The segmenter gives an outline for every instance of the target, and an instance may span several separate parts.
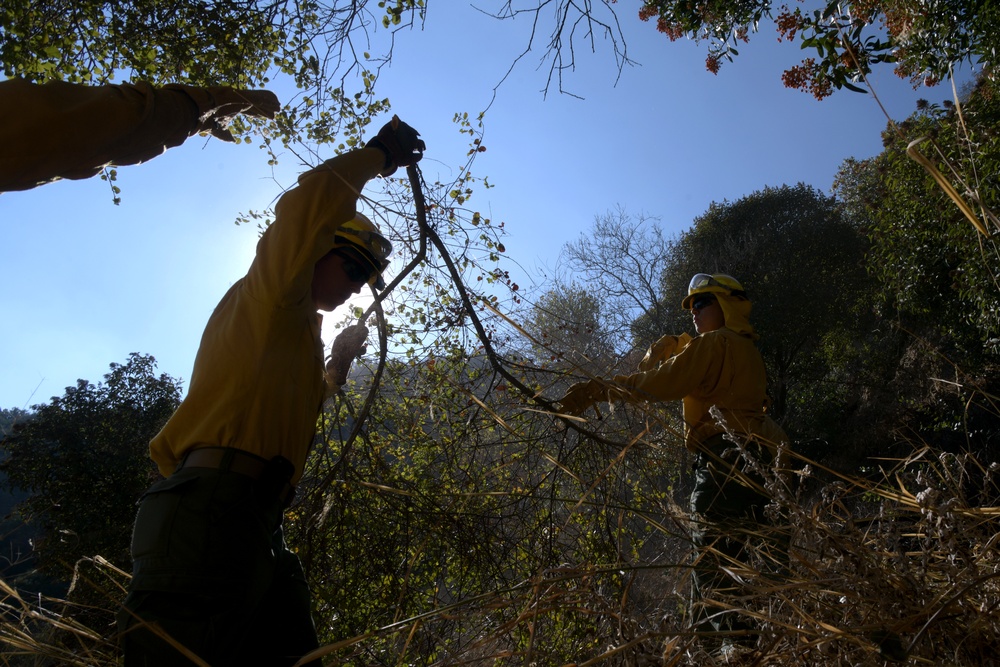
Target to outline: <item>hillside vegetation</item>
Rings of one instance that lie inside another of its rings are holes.
[[[877,665],[882,664],[987,665],[1000,653],[1000,490],[997,485],[1000,412],[997,365],[1000,342],[1000,255],[995,244],[998,100],[985,82],[956,107],[925,107],[885,133],[885,151],[871,160],[845,162],[832,197],[803,184],[776,187],[714,206],[673,240],[622,212],[607,215],[565,252],[577,268],[572,284],[552,283],[544,294],[522,295],[496,268],[485,273],[491,293],[467,288],[500,241],[484,233],[482,259],[463,275],[439,237],[435,242],[438,282],[413,274],[382,322],[394,353],[367,357],[347,396],[328,403],[299,498],[287,515],[288,535],[307,569],[329,664]],[[791,546],[786,559],[760,549],[731,570],[746,586],[738,597],[713,597],[708,605],[754,618],[762,630],[752,648],[735,655],[716,638],[693,630],[687,615],[691,558],[688,467],[675,406],[605,406],[583,423],[553,416],[550,404],[573,379],[630,368],[655,334],[689,326],[677,303],[687,277],[695,270],[730,271],[750,287],[777,413],[796,443],[788,471],[768,474],[775,528]],[[140,434],[159,427],[177,397],[177,381],[154,373],[155,361],[136,355],[96,387],[85,383],[29,414],[6,414],[17,422],[3,441],[8,484],[29,494],[17,507],[20,519],[43,530],[31,570],[66,583],[65,596],[39,596],[30,579],[3,579],[2,660],[7,664],[113,665],[117,659],[113,618],[127,582],[130,508],[152,474]],[[906,148],[919,150],[961,193],[978,226]],[[645,286],[616,268],[627,259],[648,263]],[[81,478],[72,469],[87,470],[86,487],[99,491],[80,501]]]

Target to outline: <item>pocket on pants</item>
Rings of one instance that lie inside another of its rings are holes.
[[[188,509],[190,502],[185,502],[185,496],[195,490],[198,478],[175,475],[152,486],[141,498],[133,532],[131,549],[133,559],[137,561],[150,558],[186,557],[195,559],[204,542],[204,520]]]

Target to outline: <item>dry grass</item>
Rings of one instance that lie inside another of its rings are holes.
[[[751,621],[760,634],[731,648],[725,638],[694,632],[685,616],[688,572],[683,539],[674,532],[684,517],[677,507],[664,508],[669,517],[650,524],[671,535],[662,545],[675,545],[627,567],[592,563],[553,567],[514,587],[481,594],[325,648],[328,664],[546,665],[568,663],[555,647],[578,646],[577,665],[879,665],[887,663],[941,665],[992,665],[1000,653],[1000,573],[996,465],[985,465],[970,457],[920,450],[904,460],[882,462],[884,470],[878,480],[840,477],[807,461],[798,474],[797,492],[776,499],[774,529],[789,534],[792,546],[785,566],[765,546],[770,542],[757,535],[747,563],[733,563],[731,573],[743,584],[738,595],[707,600],[713,611],[736,613]],[[115,665],[118,658],[113,632],[114,604],[97,605],[27,596],[2,583],[1,665]],[[125,575],[93,560],[88,577],[81,574],[75,586],[102,591],[106,600],[119,600]],[[377,641],[382,659],[374,659],[366,647]],[[396,654],[387,658],[386,647],[395,647]]]
[[[118,664],[117,643],[108,640],[112,633],[117,601],[123,597],[125,573],[99,557],[82,561],[74,568],[71,586],[65,600],[21,592],[0,578],[0,665],[59,665],[89,667]]]

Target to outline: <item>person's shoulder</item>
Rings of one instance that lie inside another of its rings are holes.
[[[753,338],[749,335],[729,328],[724,326],[724,327],[710,333],[730,339],[736,340],[753,342]]]
[[[723,328],[718,330],[696,334],[687,344],[681,352],[692,354],[697,354],[711,349],[725,347],[728,336],[726,332],[730,334],[736,333]]]
[[[723,326],[722,328],[712,331],[701,333],[697,335],[692,339],[692,343],[695,343],[699,341],[718,341],[724,338],[732,336],[740,336],[736,332]]]
[[[736,342],[754,342],[746,336],[726,327],[723,327],[716,330],[699,334],[692,339],[688,346],[693,349],[713,347],[723,347]]]

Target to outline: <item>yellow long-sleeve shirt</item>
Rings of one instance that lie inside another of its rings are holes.
[[[629,391],[631,400],[663,401],[682,400],[687,448],[698,451],[698,444],[726,429],[709,414],[710,407],[717,406],[727,427],[739,434],[758,436],[762,441],[775,445],[788,441],[785,432],[764,412],[767,403],[765,367],[752,337],[725,327],[699,336],[681,344],[674,354],[649,370],[615,377],[615,383]]]
[[[198,129],[200,112],[209,107],[209,97],[205,91],[190,86],[172,85],[156,88],[146,84],[128,85],[86,86],[57,81],[39,85],[15,77],[0,83],[0,191],[24,190],[58,178],[78,179],[94,176],[109,164],[123,165],[136,164],[160,155],[166,149],[180,144]]]
[[[357,198],[366,182],[375,176],[384,165],[384,153],[370,147],[336,157],[299,177],[298,185],[281,197],[275,208],[275,221],[261,237],[249,272],[227,292],[211,316],[202,336],[186,398],[159,434],[151,441],[150,454],[164,476],[169,476],[188,450],[196,447],[219,446],[238,448],[268,459],[281,454],[296,466],[292,482],[297,483],[316,430],[316,422],[325,392],[323,342],[320,336],[321,319],[310,296],[314,264],[332,248],[338,227],[354,217]]]

